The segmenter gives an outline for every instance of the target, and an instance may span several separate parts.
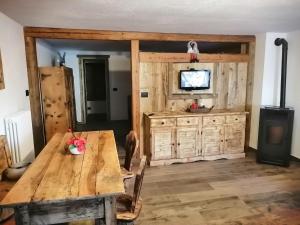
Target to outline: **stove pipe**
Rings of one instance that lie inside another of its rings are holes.
[[[286,92],[286,80],[287,62],[287,58],[288,44],[286,40],[282,38],[277,38],[274,43],[277,47],[278,46],[282,45],[282,57],[281,74],[281,83],[280,100],[280,108],[285,108]]]

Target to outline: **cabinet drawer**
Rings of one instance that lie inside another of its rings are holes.
[[[177,126],[185,126],[194,125],[198,125],[198,118],[196,117],[184,117],[180,118],[177,118]]]
[[[203,124],[204,128],[206,126],[217,125],[221,125],[225,123],[225,117],[223,116],[206,116],[208,117],[203,117]]]
[[[151,119],[151,121],[150,126],[153,127],[171,127],[176,125],[176,120],[175,118],[171,118],[169,119]]]
[[[229,115],[231,116],[226,116],[226,123],[245,123],[246,119],[246,115]]]

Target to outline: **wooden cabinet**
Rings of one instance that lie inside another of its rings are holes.
[[[65,133],[68,128],[74,128],[76,119],[75,114],[74,89],[73,91],[73,78],[72,69],[64,67],[40,67],[39,69],[41,84],[41,90],[43,113],[44,117],[46,142],[48,142],[55,133]]]
[[[162,114],[154,113],[150,116],[145,115],[145,127],[144,134],[145,152],[151,165],[160,165],[169,164],[177,162],[188,162],[200,160],[211,160],[225,158],[239,158],[245,156],[244,152],[245,132],[246,113],[242,112],[232,113],[221,112],[223,113],[193,114],[189,114],[177,115],[173,113],[169,116],[165,113]]]
[[[224,127],[219,125],[219,126],[204,127],[202,130],[202,152],[203,156],[208,156],[219,155],[223,153],[224,145]]]
[[[157,129],[152,129],[151,134],[151,145],[152,159],[154,160],[171,159],[175,156],[174,147],[175,143],[174,138],[174,130],[171,128],[155,128]]]
[[[244,152],[245,132],[245,124],[241,123],[238,123],[234,124],[226,124],[225,127],[225,144],[224,153],[239,153]]]
[[[195,127],[191,127],[187,128],[177,128],[176,133],[176,156],[177,158],[181,158],[194,157],[198,155],[197,145],[198,135],[198,129]]]

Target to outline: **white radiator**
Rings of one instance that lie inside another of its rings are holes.
[[[4,121],[5,127],[5,131],[9,148],[11,153],[13,164],[16,163],[25,161],[28,162],[34,160],[34,153],[33,136],[31,119],[31,115],[30,111],[20,111],[5,118]]]

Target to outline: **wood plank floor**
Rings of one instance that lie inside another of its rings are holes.
[[[136,222],[137,225],[248,225],[300,225],[300,162],[293,162],[289,168],[260,164],[256,164],[255,160],[255,156],[253,152],[248,152],[246,159],[241,159],[210,161],[204,161],[186,164],[180,164],[161,167],[157,167],[147,168],[142,190],[143,204],[143,208],[140,216]]]
[[[135,224],[138,225],[300,225],[300,162],[293,162],[289,168],[286,168],[262,164],[256,164],[253,152],[248,152],[245,159],[206,161],[184,164],[179,164],[167,166],[147,168],[142,189],[143,206],[141,214]],[[0,183],[1,198],[12,184]],[[11,225],[15,222],[11,220],[4,225]],[[85,223],[79,222],[74,224],[89,224],[93,223]]]

